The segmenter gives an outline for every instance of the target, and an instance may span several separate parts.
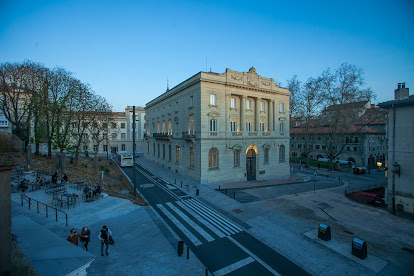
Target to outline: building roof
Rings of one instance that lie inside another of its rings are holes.
[[[357,126],[351,126],[351,127],[339,129],[338,128],[337,133],[346,134],[385,134],[385,130],[380,130],[366,126],[367,127]],[[312,127],[310,128],[309,129],[309,134],[328,134],[332,132],[332,129],[328,127]],[[304,135],[306,130],[305,127],[294,127],[290,129],[290,134],[297,135]]]
[[[414,95],[412,95],[407,98],[405,98],[397,100],[393,100],[385,102],[378,104],[381,108],[389,108],[393,106],[393,105],[396,106],[413,105],[414,105]]]

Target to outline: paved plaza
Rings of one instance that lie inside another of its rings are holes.
[[[343,195],[346,186],[356,185],[352,178],[341,174],[322,172],[316,179],[319,185],[314,194],[312,181],[308,181],[312,171],[295,174],[290,180],[224,184],[220,184],[220,192],[217,184],[197,185],[191,178],[161,167],[155,163],[139,157],[137,163],[155,173],[173,186],[192,196],[230,220],[254,237],[293,262],[306,272],[313,275],[412,275],[414,271],[414,220],[392,215],[385,210],[352,202]],[[69,215],[69,226],[65,225],[63,217],[56,223],[53,217],[47,218],[26,206],[22,207],[19,194],[15,193],[12,197],[12,218],[22,215],[26,216],[40,225],[52,231],[65,240],[71,228],[79,230],[86,224],[92,231],[90,250],[96,257],[86,272],[92,275],[136,275],[205,275],[205,266],[191,251],[189,261],[185,256],[177,257],[177,244],[180,239],[163,220],[152,207],[140,207],[120,198],[106,197],[90,203],[82,203],[72,209],[63,209]],[[100,246],[97,234],[104,223],[114,232],[116,247],[110,247],[110,256],[100,257]],[[368,256],[364,261],[351,255],[351,241],[355,236],[368,243]],[[332,241],[325,242],[316,238],[319,223],[328,224],[332,230]],[[28,192],[28,195],[41,201],[52,200],[42,191]],[[242,192],[247,200],[238,200]],[[291,186],[296,186],[299,192],[294,193]],[[228,196],[222,191],[227,188]],[[230,192],[235,192],[235,200]]]

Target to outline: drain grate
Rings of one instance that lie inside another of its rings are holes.
[[[355,233],[345,230],[342,232],[348,233],[346,234],[354,235]]]
[[[238,213],[242,213],[243,211],[239,209],[234,209],[233,212]]]
[[[414,250],[409,248],[403,247],[402,250],[406,251],[412,254],[414,254]]]

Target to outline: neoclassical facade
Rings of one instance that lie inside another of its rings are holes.
[[[146,148],[146,157],[172,170],[189,175],[201,183],[216,183],[257,180],[290,178],[289,162],[289,93],[288,89],[277,86],[272,78],[265,78],[257,74],[255,68],[251,67],[249,72],[239,72],[228,69],[222,74],[210,72],[200,72],[179,84],[148,103],[145,108]]]

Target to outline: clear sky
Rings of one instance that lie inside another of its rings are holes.
[[[286,80],[297,74],[300,80],[304,81],[309,77],[318,75],[327,68],[337,68],[342,62],[348,62],[364,69],[367,84],[378,94],[377,102],[391,100],[398,82],[404,82],[414,92],[414,0],[395,0],[301,1],[228,1],[224,0],[194,1],[101,1],[42,1],[0,0],[0,62],[20,62],[26,59],[42,63],[51,68],[61,66],[74,73],[77,78],[91,85],[96,92],[106,98],[113,106],[115,111],[123,111],[127,105],[145,106],[147,102],[165,92],[168,78],[170,88],[201,71],[210,70],[222,74],[226,68],[246,72],[252,66],[264,77],[273,77],[286,86]]]

